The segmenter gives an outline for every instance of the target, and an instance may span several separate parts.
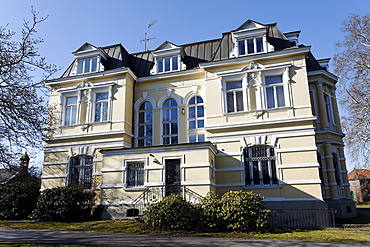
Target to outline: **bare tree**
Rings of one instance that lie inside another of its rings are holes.
[[[340,101],[344,109],[343,126],[346,135],[345,140],[346,144],[349,149],[351,157],[356,161],[355,167],[370,166],[370,74],[370,14],[362,16],[356,15],[351,15],[347,20],[343,22],[343,26],[342,30],[345,34],[344,39],[336,44],[338,50],[334,58],[335,71],[340,77],[338,85]]]
[[[16,33],[8,29],[8,24],[4,27],[0,27],[0,164],[6,167],[10,168],[18,165],[21,150],[27,148],[42,148],[42,139],[46,133],[45,130],[47,126],[48,116],[48,111],[45,97],[47,90],[44,80],[50,77],[57,69],[55,65],[48,64],[43,56],[42,58],[38,51],[38,46],[44,41],[40,38],[35,38],[36,30],[36,26],[47,18],[39,18],[38,13],[31,9],[32,19],[31,21],[24,20],[23,27],[21,31],[21,37],[19,41],[14,40]],[[35,79],[34,74],[37,70],[42,70],[43,77],[39,82]]]

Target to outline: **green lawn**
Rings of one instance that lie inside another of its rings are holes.
[[[156,231],[148,228],[142,223],[131,221],[95,221],[76,223],[70,223],[48,222],[43,223],[32,221],[0,221],[0,227],[9,228],[36,229],[58,230],[95,232],[110,233],[143,234],[178,236],[214,237],[250,238],[288,240],[338,242],[370,243],[370,216],[360,215],[359,216],[351,219],[337,220],[336,223],[347,224],[369,224],[369,230],[337,229],[310,230],[296,229],[278,229],[269,233],[243,233],[231,232],[227,233],[221,232],[215,233],[196,231],[191,232],[185,231],[168,232],[160,231]],[[100,247],[103,245],[82,245],[60,244],[36,244],[14,243],[0,242],[0,246],[26,246],[30,247],[39,246],[72,247],[88,246],[91,247]],[[359,205],[356,209],[370,212],[370,205]]]
[[[77,223],[58,223],[54,222],[50,223],[40,223],[32,221],[0,221],[0,227],[15,228],[37,229],[60,230],[85,231],[93,232],[116,233],[139,234],[169,235],[174,236],[186,236],[209,237],[219,237],[248,238],[269,239],[290,240],[313,241],[347,242],[366,243],[370,243],[369,231],[357,231],[338,229],[311,230],[293,229],[278,229],[274,232],[270,233],[239,233],[235,232],[225,233],[211,233],[195,231],[191,232],[182,231],[170,232],[156,231],[146,228],[144,224],[131,221],[96,221]],[[55,246],[79,246],[77,245],[52,245]],[[21,246],[36,246],[34,245],[18,245]],[[45,246],[52,246],[50,245],[42,245]]]

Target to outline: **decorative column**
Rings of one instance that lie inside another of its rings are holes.
[[[347,199],[352,199],[352,198],[350,190],[350,185],[348,179],[346,163],[344,151],[344,146],[342,145],[337,149],[340,159],[339,157],[339,162],[341,170],[342,171],[346,171],[345,173],[341,173],[341,177],[344,189],[344,195],[346,198]]]
[[[330,198],[333,199],[338,200],[337,182],[336,181],[335,174],[335,170],[333,162],[332,148],[330,143],[325,143],[324,146],[324,156],[326,167],[326,173],[328,180],[329,189],[330,193]]]
[[[335,120],[336,130],[338,132],[342,132],[341,128],[341,124],[340,120],[338,107],[336,95],[336,88],[334,85],[331,90],[331,100],[333,108],[334,122]],[[343,155],[342,157],[344,157]]]
[[[317,89],[317,95],[319,112],[318,112],[321,128],[322,129],[327,129],[329,126],[326,111],[326,106],[323,89],[322,86],[322,81],[317,81],[316,85]],[[331,156],[331,153],[330,154]]]

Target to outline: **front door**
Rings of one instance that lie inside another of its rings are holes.
[[[165,162],[165,170],[166,174],[165,185],[165,196],[167,196],[171,194],[181,194],[181,189],[180,168],[180,159],[167,159]]]

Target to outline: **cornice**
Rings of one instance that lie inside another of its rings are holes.
[[[307,47],[299,47],[289,48],[281,51],[277,51],[265,53],[246,56],[241,57],[237,58],[231,58],[219,61],[202,63],[199,64],[200,68],[204,69],[205,70],[209,69],[213,67],[223,66],[227,66],[231,64],[236,65],[241,64],[245,64],[246,62],[250,62],[267,58],[270,59],[282,58],[283,57],[297,55],[302,54],[300,55],[305,55],[309,52],[311,47],[309,46],[305,46]]]
[[[79,82],[85,80],[89,80],[108,76],[112,76],[126,73],[132,77],[132,79],[137,80],[137,76],[132,72],[130,68],[125,67],[117,69],[104,71],[93,73],[84,74],[73,76],[54,79],[53,79],[46,81],[46,84],[51,87],[62,83],[69,82],[67,83]]]

